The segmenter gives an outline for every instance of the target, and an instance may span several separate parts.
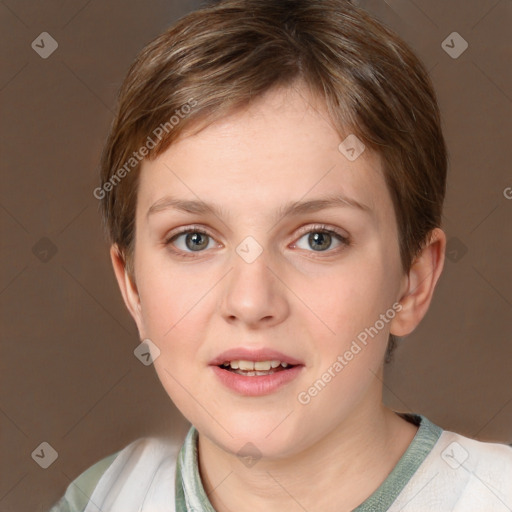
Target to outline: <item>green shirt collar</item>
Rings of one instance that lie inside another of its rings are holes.
[[[422,463],[431,451],[444,429],[434,424],[422,415],[404,414],[398,414],[411,422],[419,426],[418,431],[407,449],[386,479],[362,504],[355,508],[353,512],[374,512],[375,510],[384,511],[388,510]]]
[[[391,505],[428,455],[442,433],[442,428],[432,423],[428,419],[421,415],[396,413],[420,427],[409,446],[385,481],[360,505],[352,512],[372,512],[376,510],[387,511]],[[198,436],[197,431],[193,425],[189,431],[179,453],[177,461],[175,486],[176,494],[176,512],[216,512],[206,494],[199,474],[197,444]]]

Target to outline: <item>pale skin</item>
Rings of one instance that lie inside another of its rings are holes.
[[[412,440],[418,429],[382,404],[383,363],[389,332],[402,337],[412,332],[426,313],[444,263],[446,240],[443,230],[435,229],[408,273],[404,273],[400,262],[397,227],[392,202],[384,181],[379,156],[367,150],[351,162],[337,149],[342,140],[331,124],[321,103],[301,87],[274,90],[248,107],[213,124],[194,135],[183,136],[153,161],[144,161],[139,184],[135,228],[134,282],[128,277],[123,259],[114,245],[110,254],[124,300],[137,325],[141,340],[149,337],[162,351],[154,366],[165,390],[183,414],[199,430],[199,469],[207,495],[216,511],[348,511],[358,506],[385,480]],[[254,397],[241,396],[218,381],[207,363],[226,349],[238,347],[270,347],[305,362],[299,376],[272,394]],[[349,364],[305,406],[296,396],[310,387],[365,328],[370,326],[396,302],[403,307]],[[277,211],[291,202],[307,201],[338,194],[367,206],[367,210],[345,204],[283,217]],[[218,205],[218,213],[187,213],[168,206],[148,214],[150,207],[166,196]],[[347,246],[333,235],[329,249],[322,251],[307,241],[309,233],[319,233],[319,224],[350,240]],[[178,228],[206,229],[202,251],[190,250],[185,233],[166,245]],[[264,251],[250,264],[237,254],[236,247],[250,235]],[[257,447],[262,456],[253,467],[246,467],[236,454],[248,441]]]

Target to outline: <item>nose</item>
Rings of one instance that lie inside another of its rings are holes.
[[[264,250],[255,260],[249,263],[237,254],[233,255],[233,267],[225,280],[221,305],[221,314],[228,323],[244,325],[249,328],[255,329],[277,325],[282,322],[289,314],[289,303],[287,295],[287,289],[279,278],[279,273],[269,260]]]

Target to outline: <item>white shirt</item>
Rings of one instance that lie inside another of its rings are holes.
[[[353,512],[512,512],[512,447],[502,444],[477,441],[440,428],[421,415],[401,415],[419,425],[418,433],[386,480]],[[101,461],[84,473],[69,486],[65,496],[50,512],[194,512],[215,512],[204,491],[197,464],[197,430],[192,426],[182,446],[165,438],[149,437],[137,439],[119,452],[109,457],[108,468]],[[86,489],[92,480],[94,489]]]

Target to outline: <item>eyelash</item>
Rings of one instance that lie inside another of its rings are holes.
[[[351,240],[336,230],[321,224],[311,226],[307,226],[299,230],[298,240],[308,233],[320,233],[330,235],[337,239],[343,245],[335,249],[328,249],[324,251],[306,251],[320,256],[313,256],[316,257],[322,257],[321,254],[325,252],[329,255],[337,253],[345,247],[351,246]],[[198,226],[190,226],[181,229],[178,231],[173,233],[165,239],[164,244],[166,246],[171,246],[173,241],[181,235],[191,233],[200,233],[214,239],[214,237],[206,230]],[[171,249],[173,253],[183,258],[195,257],[194,252],[186,252],[179,250]],[[196,253],[206,252],[204,251],[196,251]]]

